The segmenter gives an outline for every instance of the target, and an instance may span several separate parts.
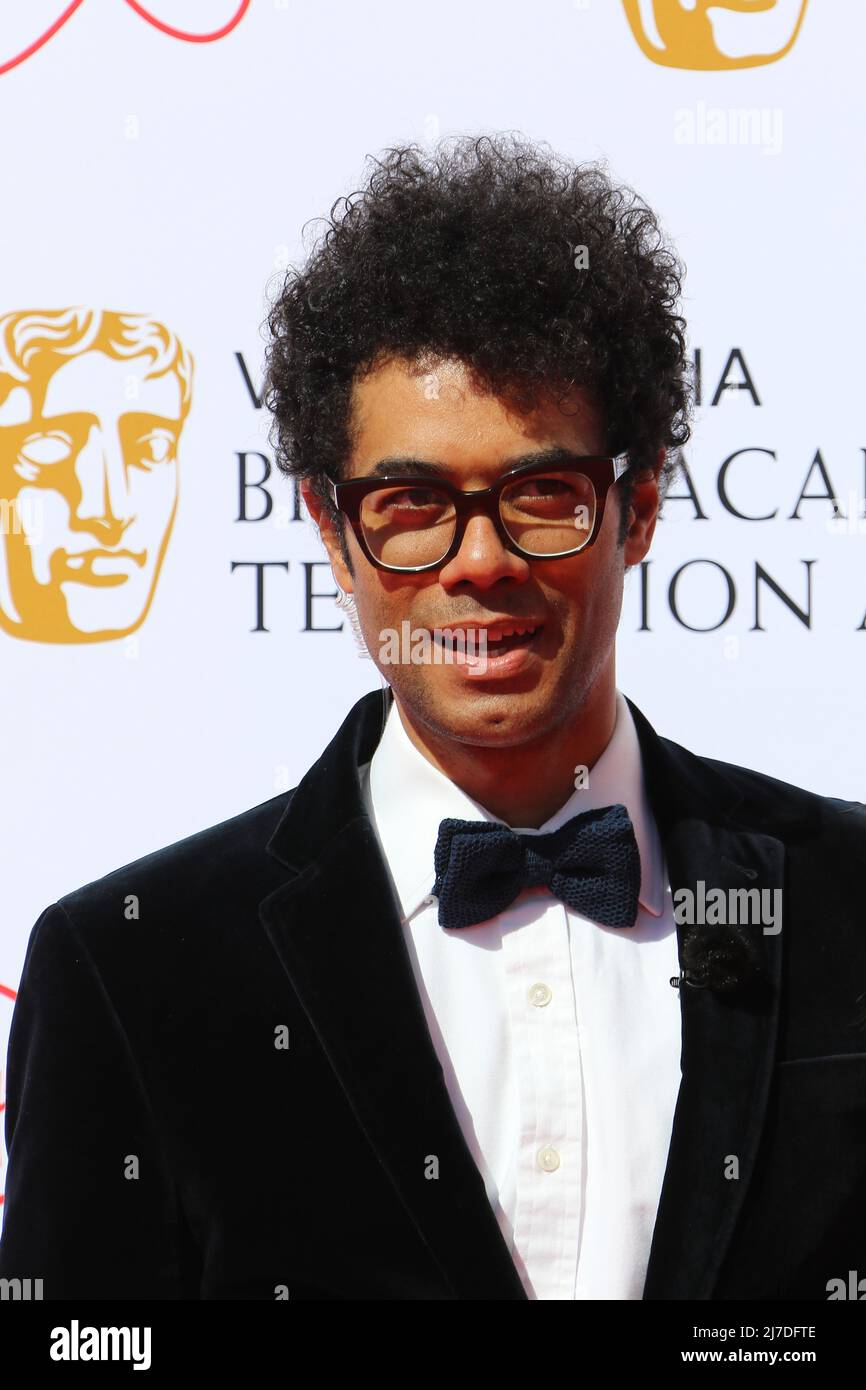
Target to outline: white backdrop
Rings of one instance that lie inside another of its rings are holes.
[[[273,511],[262,520],[238,520],[240,454],[254,480],[268,468],[267,421],[253,394],[261,383],[266,295],[282,267],[305,256],[302,226],[363,181],[365,157],[395,143],[470,131],[516,130],[578,160],[602,158],[656,208],[689,267],[684,308],[701,362],[702,400],[686,457],[701,514],[680,479],[666,505],[647,568],[629,577],[620,633],[618,682],[663,733],[702,753],[747,765],[829,795],[864,798],[863,697],[866,632],[863,230],[866,11],[810,0],[792,48],[776,61],[737,68],[735,59],[783,49],[795,31],[802,0],[783,0],[762,16],[711,8],[704,24],[715,44],[714,70],[682,68],[656,20],[698,13],[697,0],[652,5],[651,0],[437,0],[435,7],[376,0],[256,0],[239,14],[237,0],[152,0],[150,20],[124,0],[85,0],[31,56],[16,61],[70,6],[33,0],[0,13],[0,99],[4,191],[0,316],[24,311],[143,314],[166,326],[195,360],[190,405],[179,443],[177,510],[148,612],[131,637],[58,643],[48,620],[27,635],[3,625],[2,932],[0,944],[0,1052],[30,928],[45,904],[107,871],[295,785],[359,695],[381,683],[332,601],[333,580],[308,519],[293,520],[291,489],[272,478]],[[0,414],[0,457],[6,498],[17,485],[9,452],[18,416]],[[70,379],[77,411],[93,412],[100,384],[85,373]],[[255,562],[264,562],[264,630],[256,631]],[[822,464],[846,520],[833,527],[831,502],[799,495],[827,491]],[[153,19],[180,30],[228,32],[203,43],[171,35]],[[248,515],[261,515],[265,493],[249,490]],[[324,596],[311,600],[312,631],[304,631],[308,588]]]

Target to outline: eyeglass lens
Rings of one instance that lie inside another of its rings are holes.
[[[573,472],[553,473],[519,479],[505,487],[500,494],[500,516],[510,538],[527,553],[539,557],[574,553],[584,547],[594,526],[597,503],[594,486],[587,476]],[[423,481],[415,485],[386,486],[366,494],[361,504],[360,518],[365,540],[375,558],[386,564],[408,568],[438,562],[447,552],[455,535],[456,511],[452,498],[435,486]]]

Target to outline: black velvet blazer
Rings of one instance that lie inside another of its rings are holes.
[[[0,1277],[42,1279],[45,1299],[522,1299],[526,1296],[451,1105],[418,994],[386,865],[361,799],[358,768],[377,747],[391,694],[374,691],[361,699],[297,788],[113,872],[47,906],[31,932],[10,1038],[7,1095],[8,1175]],[[783,924],[776,936],[751,927],[729,945],[678,925],[683,1073],[644,1292],[644,1299],[828,1299],[828,1283],[866,1268],[866,806],[816,795],[747,769],[699,756],[659,736],[630,701],[672,886],[783,889]],[[438,1179],[428,1178],[430,1154],[438,1157]]]

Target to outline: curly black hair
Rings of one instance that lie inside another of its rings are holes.
[[[519,410],[531,410],[544,390],[559,400],[574,386],[584,387],[601,410],[610,454],[629,451],[631,466],[623,478],[620,543],[626,535],[628,502],[637,472],[655,465],[660,446],[668,451],[660,479],[662,496],[678,465],[679,449],[690,437],[691,386],[685,346],[685,320],[676,313],[684,267],[664,240],[656,216],[632,189],[614,184],[600,162],[576,165],[517,134],[444,139],[430,152],[415,144],[389,149],[377,160],[365,188],[334,202],[323,237],[301,270],[290,267],[268,314],[264,402],[274,417],[269,436],[278,469],[289,478],[308,478],[334,522],[351,573],[342,522],[325,491],[325,478],[339,479],[352,448],[352,383],[392,355],[413,364],[438,356],[461,358],[479,387],[507,400]]]

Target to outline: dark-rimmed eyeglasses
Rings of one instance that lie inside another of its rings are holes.
[[[627,452],[614,456],[585,456],[555,464],[530,462],[505,473],[488,488],[464,491],[443,479],[397,473],[387,477],[362,477],[340,482],[326,480],[332,502],[346,516],[365,556],[377,568],[393,572],[417,573],[443,565],[459,550],[469,516],[478,508],[491,519],[505,548],[527,559],[559,559],[585,551],[595,540],[601,527],[608,490],[630,468]]]

